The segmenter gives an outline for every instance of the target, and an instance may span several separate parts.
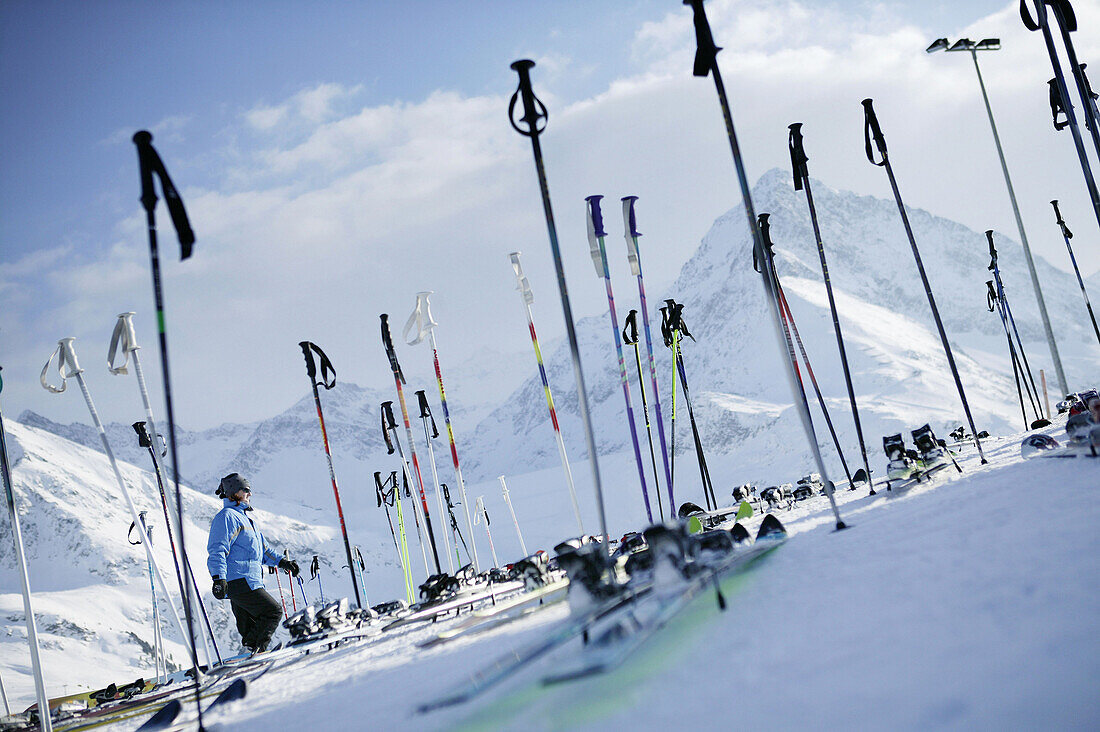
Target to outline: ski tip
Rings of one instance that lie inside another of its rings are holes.
[[[701,520],[696,516],[691,516],[687,521],[687,530],[689,534],[700,534],[703,530],[703,526]]]
[[[758,542],[761,538],[768,538],[787,534],[786,529],[782,524],[774,515],[769,513],[764,518],[758,530],[756,538]]]
[[[138,728],[138,732],[146,732],[165,729],[175,721],[182,711],[182,703],[177,699],[173,699],[162,707],[150,718]]]
[[[226,703],[238,700],[244,698],[248,692],[248,685],[246,680],[242,678],[237,678],[212,701],[211,707],[216,707]]]
[[[749,541],[751,537],[747,529],[740,523],[735,523],[733,527],[730,530],[730,534],[732,535],[733,539],[736,544],[742,544]]]

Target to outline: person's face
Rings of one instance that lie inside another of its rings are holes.
[[[250,488],[243,488],[232,496],[232,500],[243,505],[249,505],[251,494]]]

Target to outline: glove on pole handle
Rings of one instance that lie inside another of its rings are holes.
[[[803,180],[808,178],[808,170],[806,165],[808,158],[804,150],[803,137],[801,130],[802,123],[794,123],[789,126],[789,149],[792,166],[794,185],[796,191],[803,190]]]
[[[640,260],[636,238],[642,235],[637,229],[635,206],[638,196],[626,196],[621,199],[623,210],[625,237],[627,248],[627,256],[632,275],[641,276]]]

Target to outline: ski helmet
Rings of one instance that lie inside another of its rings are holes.
[[[238,473],[231,473],[222,479],[216,492],[217,496],[223,498],[230,498],[242,490],[247,490],[251,493],[251,489],[249,481]]]
[[[1040,433],[1029,435],[1022,441],[1021,448],[1021,456],[1027,458],[1035,455],[1042,451],[1055,449],[1059,447],[1057,440],[1048,435]]]

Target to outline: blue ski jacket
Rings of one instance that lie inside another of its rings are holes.
[[[263,588],[262,564],[277,567],[280,557],[268,547],[262,535],[246,512],[253,510],[228,499],[223,499],[223,509],[216,514],[212,521],[208,542],[208,568],[211,576],[223,578],[229,581],[244,578],[251,589]]]

